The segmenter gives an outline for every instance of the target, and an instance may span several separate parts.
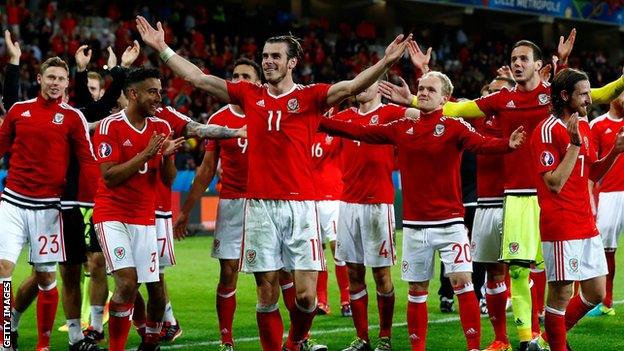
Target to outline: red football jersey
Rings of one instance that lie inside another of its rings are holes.
[[[477,188],[478,204],[485,206],[502,206],[503,202],[504,186],[504,180],[502,175],[504,155],[500,154],[492,154],[488,155],[481,154],[476,155],[477,163]],[[503,135],[498,116],[489,116],[491,117],[481,118],[477,120],[472,124],[479,133],[485,136],[498,138],[502,138]]]
[[[314,84],[305,86],[296,84],[288,91],[276,97],[270,93],[267,85],[260,86],[244,81],[235,83],[227,82],[228,93],[233,103],[242,107],[245,113],[247,122],[248,144],[247,148],[249,171],[247,186],[247,198],[254,199],[295,200],[315,200],[316,194],[313,178],[311,150],[313,137],[317,130],[323,112],[326,108],[327,95],[330,85],[324,84]]]
[[[244,198],[246,194],[248,167],[247,151],[248,145],[248,139],[243,138],[229,139],[211,139],[206,142],[206,151],[215,151],[216,156],[220,159],[222,172],[220,180],[221,182],[221,188],[219,194],[220,198],[229,199],[233,199]],[[231,108],[231,104],[222,108],[211,116],[208,121],[208,124],[214,124],[224,126],[230,128],[242,128],[246,123],[245,115],[237,113]]]
[[[153,225],[154,221],[155,198],[157,191],[157,183],[162,182],[159,175],[162,162],[162,156],[160,152],[150,160],[136,173],[117,186],[110,188],[105,185],[102,177],[100,178],[97,192],[93,217],[94,222],[117,221],[130,224]],[[138,130],[133,127],[128,120],[124,110],[102,120],[94,138],[94,143],[97,149],[96,155],[100,163],[112,162],[118,164],[128,161],[144,150],[154,132],[166,134],[171,132],[170,126],[163,120],[153,117],[146,118],[146,123],[143,130]]]
[[[395,168],[394,145],[374,145],[356,140],[344,140],[342,154],[342,171],[343,189],[341,200],[350,203],[370,204],[377,203],[394,203],[394,188],[392,178],[392,173]],[[407,109],[401,106],[380,104],[369,112],[361,113],[357,108],[352,108],[342,111],[334,116],[335,119],[365,125],[374,125],[385,124],[403,118]]]
[[[185,127],[191,120],[190,118],[169,106],[157,108],[155,116],[167,122],[173,132],[172,138],[178,138],[183,136]],[[171,187],[161,182],[157,182],[156,210],[158,215],[163,216],[171,216],[171,201],[172,203]]]
[[[588,185],[590,167],[597,159],[597,155],[591,141],[591,133],[588,121],[582,118],[579,124],[579,131],[583,140],[578,158],[571,174],[561,190],[558,194],[549,190],[543,179],[543,174],[556,169],[563,159],[570,144],[570,139],[564,124],[560,119],[551,116],[537,126],[533,134],[531,140],[532,153],[536,172],[537,193],[540,207],[540,231],[542,241],[553,241],[583,239],[592,237],[598,234],[590,204]]]
[[[592,142],[598,154],[599,159],[605,157],[613,147],[618,132],[624,125],[624,119],[620,118],[614,118],[607,113],[594,119],[590,124],[592,137]],[[609,192],[624,191],[624,158],[618,157],[612,167],[605,175],[600,182],[600,192]]]
[[[316,133],[313,141],[312,150],[314,177],[316,184],[318,200],[340,200],[343,187],[341,165],[341,147],[342,139],[331,136],[325,133]]]
[[[536,88],[528,92],[520,91],[515,88],[510,89],[504,88],[500,91],[475,100],[479,108],[487,116],[495,115],[499,118],[504,138],[508,137],[516,128],[523,126],[527,135],[531,135],[538,124],[549,116],[550,104],[550,84],[541,82]],[[504,156],[504,177],[506,194],[535,194],[536,188],[534,163],[531,156],[531,148],[526,142],[514,152]]]
[[[509,151],[508,140],[484,137],[478,133],[467,123],[461,119],[449,118],[442,115],[442,110],[427,114],[423,113],[418,121],[405,118],[388,124],[380,125],[363,125],[328,119],[322,121],[321,129],[326,132],[371,143],[397,145],[399,165],[401,175],[403,198],[404,226],[430,226],[449,225],[455,223],[463,223],[464,209],[462,198],[460,170],[461,155],[464,149],[479,153],[501,153]]]
[[[76,155],[80,164],[94,163],[95,159],[85,118],[80,111],[58,100],[45,100],[40,94],[37,98],[15,103],[8,112],[0,129],[0,157],[10,151],[10,166],[5,186],[13,193],[35,199],[42,199],[58,201],[64,190],[70,155],[72,153]],[[27,201],[22,206],[28,207]]]

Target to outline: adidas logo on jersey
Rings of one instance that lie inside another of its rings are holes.
[[[265,103],[263,99],[258,101],[257,101],[256,105],[260,106],[261,107],[265,107]]]
[[[414,133],[413,127],[411,127],[406,131],[406,135],[407,134],[413,135]]]
[[[466,332],[465,334],[468,335],[476,335],[477,333],[477,331],[473,328],[469,328]]]
[[[31,117],[31,114],[29,110],[27,110],[20,115],[23,117]]]
[[[511,100],[507,103],[506,107],[509,108],[514,108],[516,107],[514,102],[515,101]]]
[[[605,134],[613,133],[612,132],[612,131],[609,127],[605,132]]]
[[[124,143],[123,142],[123,146],[125,146],[129,147],[133,146],[133,145],[129,139],[126,139]]]

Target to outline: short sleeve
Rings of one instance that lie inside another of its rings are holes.
[[[499,111],[499,101],[501,101],[503,97],[503,94],[508,91],[504,88],[502,90],[474,100],[480,110],[487,116],[494,115]]]
[[[538,174],[540,175],[553,170],[558,166],[561,161],[561,154],[555,144],[557,142],[555,135],[545,140],[542,133],[536,132],[532,136],[531,144],[532,150],[532,157]]]
[[[320,110],[324,111],[328,109],[327,100],[328,91],[331,86],[330,84],[317,83],[312,85],[314,99],[316,104],[321,107]]]
[[[110,125],[105,135],[98,130],[94,136],[93,139],[95,149],[95,155],[98,163],[104,163],[111,162],[115,163],[119,162],[120,154],[120,146],[115,138],[111,134],[115,132],[111,130]]]
[[[243,81],[235,82],[226,81],[227,91],[230,98],[230,102],[233,104],[239,105],[244,108],[244,100],[245,94],[249,92],[249,88],[253,84],[248,82]]]
[[[187,124],[192,121],[189,117],[179,112],[170,106],[166,106],[166,107],[158,110],[155,116],[166,121],[174,132],[174,137],[178,137],[183,136],[184,130]]]

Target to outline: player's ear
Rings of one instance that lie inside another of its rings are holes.
[[[42,77],[43,76],[39,73],[38,72],[36,79],[37,79],[37,83],[40,85],[41,85]]]
[[[294,69],[296,67],[297,63],[297,58],[291,58],[290,60],[289,58],[288,64],[288,68],[290,69]]]
[[[567,102],[569,99],[569,95],[567,91],[563,90],[562,92],[561,90],[560,96],[564,102]]]

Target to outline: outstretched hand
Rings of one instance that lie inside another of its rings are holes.
[[[387,81],[381,81],[378,86],[379,91],[382,95],[384,97],[397,104],[407,106],[411,105],[411,101],[413,97],[406,82],[402,77],[398,77],[402,84],[401,86],[396,85]]]
[[[133,45],[127,47],[122,55],[121,60],[121,65],[122,67],[127,68],[131,66],[137,58],[139,56],[140,50],[140,46],[137,40],[134,40]]]
[[[172,155],[183,145],[185,141],[184,137],[182,137],[175,139],[171,139],[171,133],[164,141],[162,145],[162,153],[164,157]]]
[[[564,36],[560,36],[559,45],[558,43],[557,54],[563,65],[567,64],[568,59],[574,46],[576,35],[576,30],[574,27],[569,34],[568,38],[564,38]]]
[[[519,126],[510,136],[509,141],[509,147],[512,149],[516,149],[521,146],[524,142],[526,138],[526,133],[523,126]]]
[[[410,34],[406,37],[402,34],[400,34],[389,44],[385,51],[385,58],[389,66],[396,62],[404,53],[406,48],[408,44],[412,39],[412,34]]]
[[[570,138],[570,143],[573,144],[580,145],[581,143],[581,138],[579,130],[579,116],[577,112],[576,112],[571,115],[569,119],[565,122],[567,131]]]
[[[136,21],[137,29],[142,39],[146,44],[159,52],[165,50],[167,46],[165,42],[165,35],[163,27],[160,21],[156,23],[156,29],[150,25],[148,21],[142,16],[137,16]]]
[[[75,61],[77,66],[77,70],[80,72],[84,71],[89,63],[91,59],[92,55],[92,50],[88,49],[88,45],[81,45],[77,50],[75,54]]]
[[[432,49],[430,46],[424,54],[414,39],[408,42],[407,48],[410,59],[413,65],[423,74],[429,72],[429,64],[431,57]]]
[[[21,50],[20,45],[18,41],[12,41],[11,36],[11,35],[8,29],[4,31],[4,35],[8,56],[9,54],[9,61],[10,63],[15,65],[19,65],[19,60],[21,56]]]
[[[107,51],[109,55],[107,62],[107,66],[109,70],[110,69],[116,66],[117,66],[117,62],[118,62],[116,54],[115,54],[113,49],[111,46],[107,46]]]

